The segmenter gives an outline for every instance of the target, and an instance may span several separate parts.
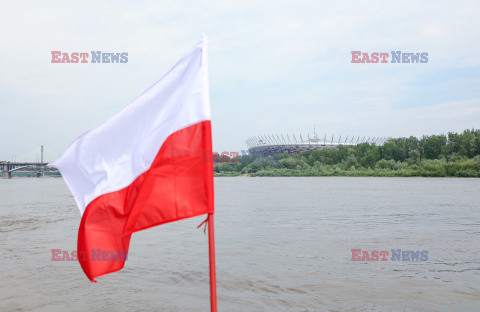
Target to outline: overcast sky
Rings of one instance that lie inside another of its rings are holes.
[[[480,1],[474,1],[255,1],[78,1],[76,5],[68,1],[1,1],[0,20],[0,80],[1,130],[0,160],[11,160],[13,153],[20,160],[34,161],[40,145],[45,145],[48,151],[46,160],[52,160],[65,150],[69,143],[84,132],[98,125],[126,105],[170,69],[205,33],[209,39],[209,56],[214,150],[218,152],[246,150],[245,139],[251,136],[270,133],[312,133],[314,124],[318,134],[381,136],[392,137],[442,133],[480,127]],[[428,52],[428,64],[351,64],[351,50],[367,52]],[[51,50],[66,52],[128,52],[128,64],[51,64]]]

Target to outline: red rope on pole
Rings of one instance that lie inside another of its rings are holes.
[[[208,217],[209,219],[208,214],[206,218],[201,224],[200,224],[196,227],[199,228],[203,225],[205,225],[203,230],[204,232],[204,234],[206,234],[206,230],[208,221]]]
[[[216,278],[215,259],[215,255],[214,232],[214,221],[213,214],[209,213],[207,218],[208,222],[209,250],[209,254],[210,276],[210,294],[211,308],[211,312],[217,312],[217,307],[216,284]]]

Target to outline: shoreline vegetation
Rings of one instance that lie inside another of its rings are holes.
[[[238,156],[235,160],[227,157],[215,160],[214,171],[216,177],[254,176],[263,177],[309,176],[382,177],[480,177],[480,130],[472,129],[458,133],[450,132],[446,135],[425,135],[419,139],[414,136],[390,139],[380,147],[369,143],[364,143],[353,146],[340,146],[336,149],[329,149],[304,152],[297,154],[257,155]]]

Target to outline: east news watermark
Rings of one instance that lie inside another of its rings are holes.
[[[404,250],[400,249],[380,250],[370,250],[372,251],[357,249],[351,249],[351,261],[363,262],[370,261],[388,261],[417,262],[423,262],[428,261],[428,250]]]
[[[80,52],[62,52],[60,49],[55,51],[51,51],[51,63],[128,63],[128,52],[104,52],[100,51]]]
[[[79,260],[86,261],[90,260],[93,261],[128,261],[128,251],[124,250],[114,250],[116,251],[109,250],[93,249],[89,252],[77,252],[77,250],[68,251],[68,250],[55,249],[51,249],[51,261],[75,261]]]
[[[351,51],[351,63],[403,63],[401,64],[410,63],[428,63],[428,52],[404,52],[400,51],[380,52],[369,52],[355,51]]]

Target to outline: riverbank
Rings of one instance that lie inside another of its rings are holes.
[[[471,129],[458,133],[451,132],[446,135],[436,135],[424,136],[420,139],[415,137],[390,139],[384,144],[378,147],[374,144],[366,143],[355,145],[341,145],[335,148],[327,148],[322,150],[308,151],[296,154],[254,155],[243,156],[233,159],[223,159],[214,165],[215,176],[276,176],[280,177],[299,176],[345,176],[366,177],[370,176],[387,177],[480,177],[480,130]]]
[[[419,164],[410,164],[407,162],[379,161],[374,168],[358,166],[350,166],[343,164],[327,165],[316,162],[312,167],[303,158],[287,158],[293,163],[291,168],[285,168],[281,162],[267,159],[257,161],[246,165],[240,163],[226,166],[222,164],[219,166],[216,165],[215,176],[220,177],[250,176],[269,177],[277,176],[279,177],[322,176],[364,177],[374,176],[377,177],[480,177],[480,156],[476,156],[475,158],[458,161],[448,161],[444,159],[430,160],[419,161]]]

